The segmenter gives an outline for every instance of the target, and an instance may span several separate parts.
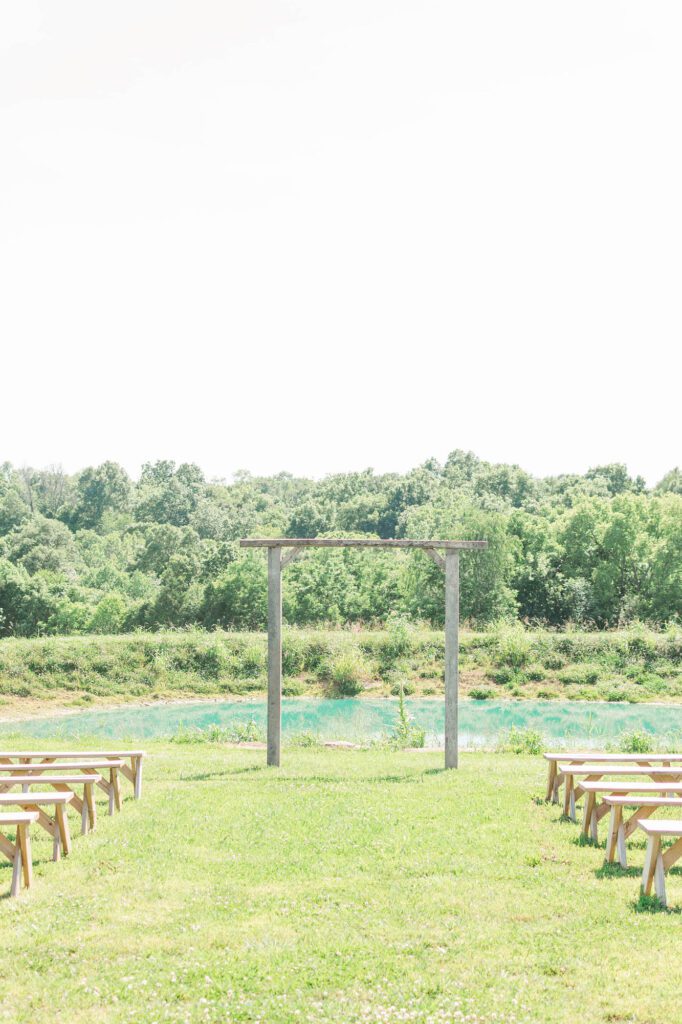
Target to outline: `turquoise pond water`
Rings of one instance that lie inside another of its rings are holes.
[[[479,702],[467,700],[460,703],[460,744],[464,749],[490,744],[503,731],[513,727],[538,729],[549,742],[567,740],[575,744],[599,747],[628,730],[645,730],[660,737],[682,739],[682,706],[529,700],[519,701],[504,700]],[[214,725],[228,727],[253,720],[264,728],[266,719],[265,700],[146,706],[107,711],[89,711],[53,718],[39,718],[19,723],[0,723],[0,736],[20,732],[33,737],[74,738],[90,736],[116,741],[170,736],[183,729],[206,729]],[[283,700],[282,722],[285,737],[307,732],[328,740],[365,741],[392,732],[398,703],[393,699],[345,699],[333,700],[295,698]],[[421,698],[405,700],[412,719],[426,730],[428,745],[443,744],[443,698]]]

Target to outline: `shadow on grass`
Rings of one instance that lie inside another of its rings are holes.
[[[229,768],[188,775],[180,775],[179,782],[186,782],[207,781],[212,779],[221,778],[246,774],[262,773],[268,770],[268,766],[264,765],[253,765],[253,766]]]
[[[682,907],[677,906],[673,907],[667,907],[662,905],[656,896],[651,895],[647,896],[640,892],[639,898],[631,902],[631,907],[636,913],[663,914],[673,916],[678,916],[682,914]]]
[[[624,868],[617,862],[610,863],[604,862],[604,864],[594,872],[596,878],[601,879],[615,879],[628,877],[641,878],[642,872],[641,867],[635,867],[631,866]]]
[[[600,840],[593,840],[590,836],[586,836],[581,832],[578,836],[574,836],[571,840],[572,845],[580,847],[590,847],[596,849],[605,849],[605,843]]]

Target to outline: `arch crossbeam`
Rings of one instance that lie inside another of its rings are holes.
[[[485,540],[444,540],[313,538],[255,538],[240,540],[242,548],[264,548],[268,550],[268,696],[267,765],[279,766],[281,757],[282,621],[281,573],[283,568],[310,548],[391,548],[424,550],[445,573],[445,768],[458,767],[458,683],[459,625],[459,555],[462,550],[479,550],[488,547]]]

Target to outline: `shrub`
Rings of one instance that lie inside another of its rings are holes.
[[[293,697],[302,695],[306,689],[305,685],[300,679],[285,679],[282,684],[282,695],[289,697]]]
[[[597,683],[600,678],[600,668],[597,666],[584,665],[582,666],[574,666],[559,673],[558,677],[559,681],[565,684],[592,685]]]
[[[391,737],[391,744],[400,749],[415,747],[423,748],[425,741],[425,730],[414,725],[404,703],[404,694],[401,688],[399,696],[398,711],[394,731]]]
[[[320,747],[322,743],[321,739],[314,733],[308,731],[293,735],[287,739],[285,745],[294,748],[305,748]]]
[[[469,692],[470,699],[479,700],[486,700],[494,697],[494,691],[484,688],[473,688]]]
[[[513,626],[503,625],[497,627],[496,645],[499,659],[503,664],[516,669],[522,668],[529,662],[531,655],[532,643],[522,626]]]
[[[363,690],[362,676],[365,671],[365,664],[356,652],[350,651],[340,655],[332,662],[330,676],[337,694],[341,696],[355,696]]]
[[[229,660],[226,653],[220,644],[215,643],[210,645],[196,650],[194,657],[194,662],[199,673],[203,678],[216,679],[228,673]]]
[[[283,644],[282,655],[282,664],[283,674],[291,676],[296,675],[304,671],[306,663],[306,646],[304,642],[296,636],[285,635]]]
[[[532,666],[525,673],[528,680],[532,682],[538,682],[543,681],[546,677],[544,670],[538,666]]]
[[[383,648],[386,655],[393,660],[403,657],[411,653],[413,646],[411,629],[409,623],[403,617],[396,615],[391,615],[386,624],[387,634],[383,644]]]
[[[392,685],[390,693],[394,696],[399,696],[402,691],[406,697],[415,694],[415,688],[414,684],[408,681],[403,682]]]
[[[265,671],[266,665],[266,658],[265,651],[259,646],[252,644],[245,648],[238,659],[239,674],[248,678],[260,675]]]
[[[503,685],[510,683],[514,680],[515,674],[512,669],[505,667],[489,673],[488,676],[492,681],[498,684]]]
[[[654,741],[652,735],[644,731],[635,731],[622,733],[618,740],[618,749],[625,753],[651,753],[654,749]]]
[[[543,659],[543,665],[545,669],[552,671],[556,671],[564,667],[566,661],[559,654],[550,654]]]
[[[500,735],[496,748],[498,752],[526,755],[540,755],[545,748],[544,740],[541,734],[535,730],[528,728],[519,729],[513,725],[509,731]]]
[[[555,690],[543,689],[539,689],[537,692],[537,697],[541,699],[546,699],[550,700],[553,699],[557,699],[558,695]]]

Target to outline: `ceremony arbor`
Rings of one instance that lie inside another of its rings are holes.
[[[266,548],[268,552],[268,694],[267,717],[267,765],[280,766],[281,746],[282,634],[282,607],[281,574],[283,568],[310,548],[339,548],[343,547],[415,549],[424,550],[445,573],[445,768],[456,768],[458,764],[458,664],[459,642],[459,556],[461,551],[487,548],[487,542],[482,540],[343,539],[321,538],[288,538],[258,539],[242,539],[240,543],[243,548]]]

